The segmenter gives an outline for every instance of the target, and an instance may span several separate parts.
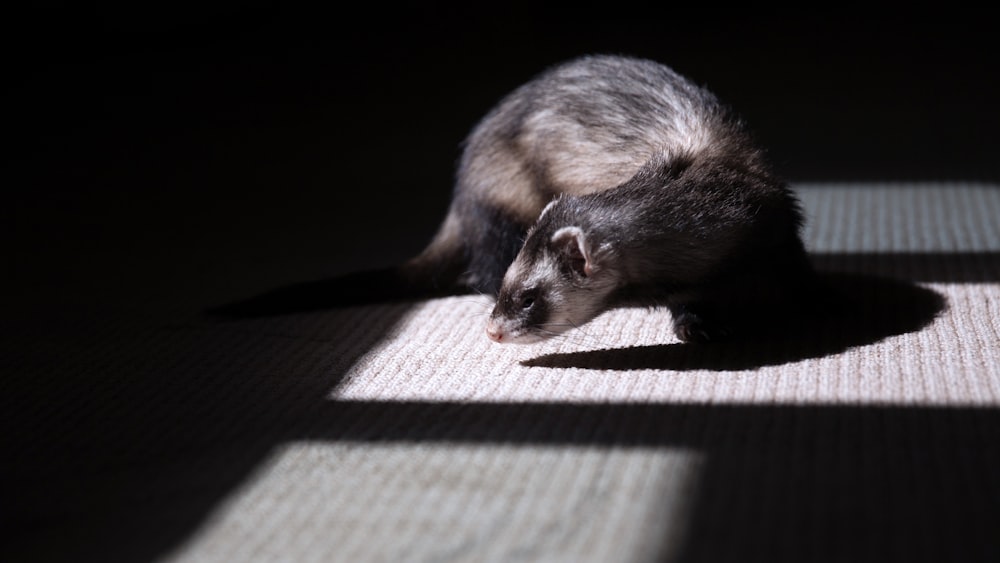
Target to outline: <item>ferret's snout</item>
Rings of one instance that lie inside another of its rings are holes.
[[[492,340],[499,343],[503,340],[504,336],[502,328],[496,323],[492,319],[487,322],[486,329],[487,336]]]

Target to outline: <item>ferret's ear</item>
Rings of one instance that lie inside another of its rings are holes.
[[[567,262],[575,272],[584,277],[590,277],[597,269],[591,246],[584,232],[578,226],[562,227],[554,233],[551,239],[552,246]]]

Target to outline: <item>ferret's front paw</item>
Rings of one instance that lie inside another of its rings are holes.
[[[723,340],[729,337],[729,331],[720,326],[715,326],[706,322],[697,315],[690,313],[685,313],[674,319],[673,324],[673,329],[675,334],[682,342],[697,343],[704,343]]]

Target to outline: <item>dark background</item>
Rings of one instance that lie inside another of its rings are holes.
[[[108,241],[205,228],[229,232],[254,254],[245,257],[281,268],[290,256],[307,257],[315,268],[266,281],[291,281],[403,258],[424,245],[445,210],[461,139],[500,97],[548,65],[585,53],[614,52],[656,58],[711,89],[743,115],[768,149],[780,172],[792,181],[996,181],[1000,176],[995,141],[1000,121],[1000,83],[989,17],[887,12],[878,18],[853,13],[796,18],[733,14],[723,5],[684,10],[580,3],[571,12],[522,4],[482,7],[430,3],[408,8],[378,4],[309,12],[288,8],[207,4],[187,11],[172,4],[80,8],[48,6],[10,21],[7,74],[12,77],[15,165],[23,178],[7,186],[14,194],[13,223],[23,227],[54,220],[45,237],[74,237],[59,227],[60,213],[78,214],[86,208],[121,219]],[[302,246],[270,246],[273,232],[295,230]]]

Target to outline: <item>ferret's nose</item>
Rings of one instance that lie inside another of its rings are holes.
[[[503,340],[503,333],[502,329],[490,320],[487,324],[486,329],[487,336],[492,340],[499,343]]]

